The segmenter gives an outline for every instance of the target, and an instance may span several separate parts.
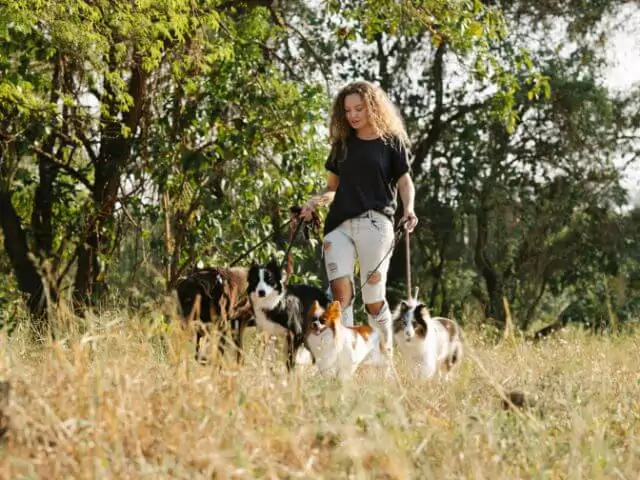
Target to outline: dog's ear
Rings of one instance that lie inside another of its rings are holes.
[[[428,306],[424,303],[419,303],[415,308],[420,310],[421,316],[425,321],[431,318],[431,315]]]
[[[252,260],[248,268],[247,273],[247,277],[248,279],[255,276],[258,268],[258,265],[255,260]]]
[[[414,313],[414,317],[417,323],[425,328],[426,331],[427,325],[427,321],[430,317],[428,309],[425,304],[419,304],[416,308]]]
[[[336,300],[329,304],[328,308],[327,309],[327,317],[333,320],[340,318],[341,314],[341,306],[340,301]]]
[[[403,299],[400,304],[400,311],[403,315],[412,308],[409,302]]]
[[[267,264],[266,263],[266,268],[273,276],[276,282],[280,281],[282,277],[282,272],[278,263],[275,257],[271,256]]]

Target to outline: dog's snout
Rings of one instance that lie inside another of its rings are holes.
[[[259,297],[265,297],[266,293],[264,290],[261,289],[257,291]]]

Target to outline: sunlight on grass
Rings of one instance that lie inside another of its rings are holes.
[[[10,433],[1,448],[0,475],[4,478],[500,478],[636,478],[640,468],[640,403],[637,361],[639,336],[613,338],[593,336],[573,328],[537,345],[526,343],[493,345],[479,332],[467,331],[468,348],[464,363],[455,380],[443,385],[414,381],[408,377],[401,358],[397,357],[398,379],[387,378],[373,367],[363,368],[353,380],[342,385],[335,381],[316,377],[309,367],[300,367],[296,375],[287,376],[283,361],[263,360],[254,332],[249,333],[246,365],[240,369],[230,360],[221,366],[200,366],[193,361],[193,344],[184,332],[163,325],[160,315],[150,318],[129,318],[117,311],[86,319],[83,334],[76,328],[43,346],[30,345],[24,330],[0,337],[0,377],[11,382]],[[533,407],[514,411],[503,411],[501,393],[515,389],[525,392]]]

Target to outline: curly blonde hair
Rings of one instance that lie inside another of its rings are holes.
[[[359,94],[367,108],[369,121],[374,130],[385,142],[395,138],[406,146],[410,144],[401,115],[382,88],[368,81],[357,81],[344,86],[335,98],[333,104],[329,130],[331,143],[335,144],[339,142],[345,145],[347,140],[353,129],[349,124],[345,114],[344,105],[345,98],[350,94]]]

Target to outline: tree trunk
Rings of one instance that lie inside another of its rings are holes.
[[[46,139],[41,153],[37,154],[39,174],[39,183],[36,189],[31,220],[31,226],[34,233],[36,253],[43,259],[51,259],[54,235],[52,223],[54,198],[54,185],[59,169],[53,160],[56,137],[55,133],[50,133]],[[52,83],[50,97],[50,102],[54,104],[59,101],[62,72],[62,66],[60,56],[56,55],[54,59],[54,68],[52,76]]]
[[[447,299],[444,275],[446,248],[450,235],[447,233],[440,243],[439,254],[439,261],[435,268],[432,269],[433,284],[429,296],[429,308],[436,311],[442,315],[447,316],[449,307]],[[439,305],[437,306],[438,290],[440,290],[440,296],[441,300]]]
[[[474,260],[485,281],[488,296],[489,300],[486,306],[485,312],[486,318],[492,318],[499,326],[503,326],[505,322],[505,314],[503,302],[504,289],[501,275],[495,269],[489,260],[486,254],[486,249],[488,245],[488,221],[487,208],[482,201],[476,213],[477,225],[475,251]]]
[[[32,213],[31,224],[34,234],[36,251],[39,257],[43,259],[51,258],[54,238],[52,222],[54,197],[53,187],[58,171],[58,167],[42,155],[38,155],[39,163],[39,183],[35,192],[34,205]],[[53,150],[53,139],[49,139],[46,146],[48,152]]]
[[[100,288],[105,280],[100,278],[101,271],[99,254],[109,251],[109,241],[113,235],[114,225],[113,218],[122,169],[130,158],[133,139],[138,127],[143,109],[146,87],[146,75],[140,67],[133,65],[128,92],[133,100],[132,106],[123,116],[123,123],[131,131],[131,136],[125,136],[122,131],[120,122],[109,119],[103,127],[100,152],[95,163],[95,181],[93,191],[94,204],[98,211],[89,217],[85,233],[85,239],[79,251],[73,297],[75,311],[80,313],[85,305],[95,304],[104,290]],[[117,118],[117,106],[110,105],[110,118]]]
[[[0,218],[4,239],[4,248],[7,253],[21,291],[27,295],[27,305],[30,313],[33,317],[33,325],[37,333],[43,334],[48,325],[47,310],[47,300],[42,279],[30,256],[26,233],[22,227],[22,223],[11,201],[11,196],[8,192],[0,190]]]
[[[57,173],[55,167],[47,155],[52,155],[55,144],[55,134],[50,134],[43,145],[42,153],[38,155],[39,167],[39,183],[36,189],[31,220],[37,251],[32,252],[21,219],[12,203],[12,195],[7,186],[0,188],[0,223],[4,237],[4,248],[18,283],[18,288],[26,297],[27,308],[32,318],[32,326],[37,336],[46,336],[49,325],[48,310],[48,301],[57,302],[57,291],[54,283],[42,278],[31,256],[33,252],[41,259],[47,258],[51,252],[53,243],[52,217],[53,185]],[[53,104],[59,97],[59,90],[61,68],[58,56],[53,58],[54,68],[50,98]],[[0,164],[3,168],[2,176],[8,175],[4,168],[5,153],[0,149]]]

